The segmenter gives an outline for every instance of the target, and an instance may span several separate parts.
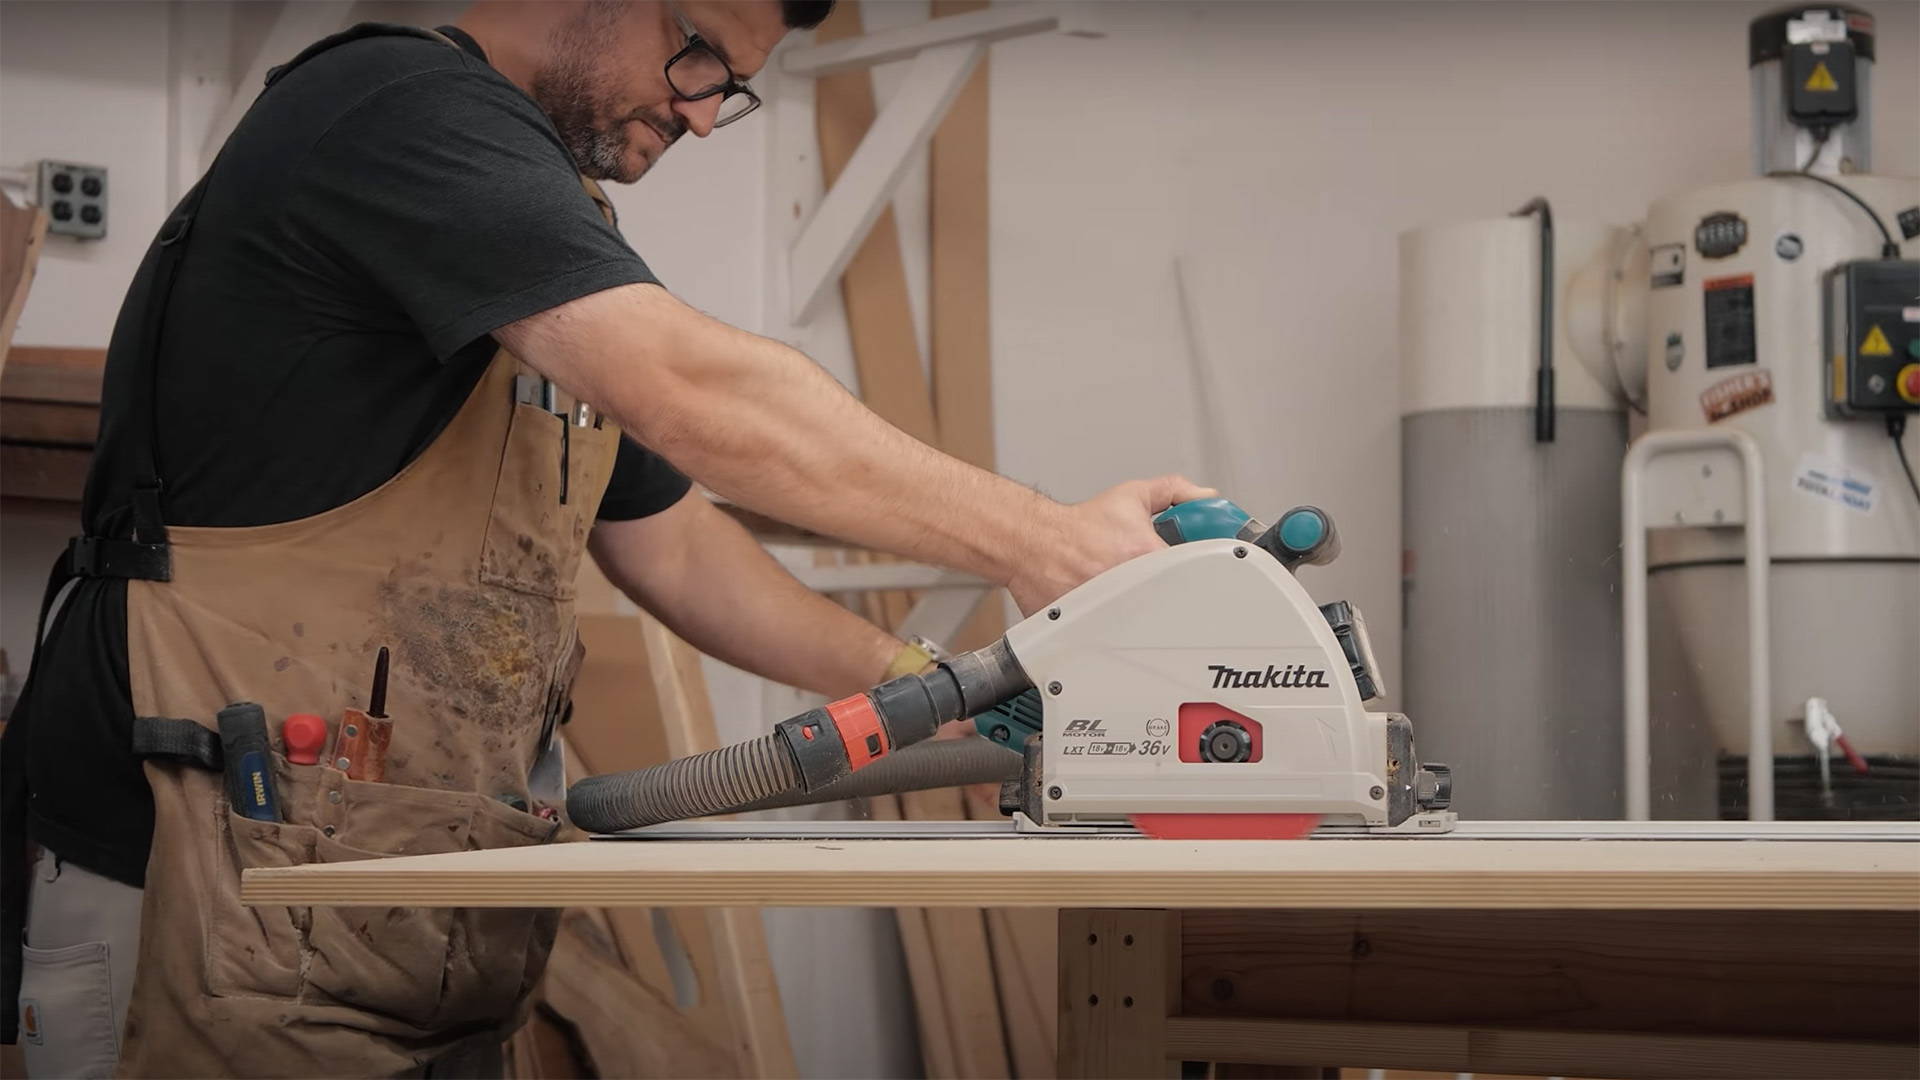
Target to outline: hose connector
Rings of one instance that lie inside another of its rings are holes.
[[[805,791],[811,792],[845,780],[848,776],[893,752],[931,737],[942,724],[984,712],[1032,686],[1003,639],[985,648],[947,659],[929,672],[902,676],[872,689],[792,717],[776,726],[776,737],[786,744]]]

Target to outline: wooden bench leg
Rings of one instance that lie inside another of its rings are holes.
[[[1179,1062],[1168,1061],[1166,1049],[1167,1018],[1178,1009],[1180,958],[1179,912],[1159,910],[1063,909],[1059,915],[1059,980],[1058,1076],[1064,1080],[1083,1078],[1165,1078],[1178,1076]]]

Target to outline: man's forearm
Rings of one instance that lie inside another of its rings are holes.
[[[666,512],[680,521],[601,523],[592,534],[591,551],[611,581],[698,650],[756,675],[832,697],[858,692],[879,682],[902,645],[895,637],[803,586],[739,525],[696,492]]]
[[[578,365],[570,391],[601,404],[637,438],[718,493],[768,515],[864,546],[961,569],[1004,583],[1024,563],[1052,557],[1046,549],[1063,507],[1046,497],[935,451],[879,419],[808,358],[782,344],[732,328],[692,311],[655,286],[631,286],[583,298],[566,307],[617,305],[631,310],[501,332],[508,346],[533,362],[556,352],[618,356],[624,364]],[[637,331],[613,341],[576,340],[590,326],[621,326]]]
[[[1008,587],[1021,610],[1030,612],[1107,568],[1164,546],[1151,528],[1150,516],[1173,502],[1214,494],[1176,475],[1121,484],[1072,507],[948,456],[906,435],[869,411],[805,356],[782,344],[735,329],[693,310],[657,286],[628,285],[583,297],[494,331],[501,343],[581,399],[596,404],[647,445],[709,488],[764,514],[866,547],[968,571]]]

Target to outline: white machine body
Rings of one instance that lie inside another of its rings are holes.
[[[1920,589],[1920,516],[1885,428],[1877,418],[1835,420],[1825,412],[1825,273],[1839,263],[1875,255],[1882,236],[1864,213],[1836,191],[1805,179],[1758,178],[1706,187],[1666,197],[1652,206],[1642,233],[1653,256],[1645,303],[1648,431],[1728,425],[1754,437],[1763,459],[1774,610],[1770,656],[1776,753],[1806,753],[1811,749],[1799,720],[1809,697],[1825,697],[1864,753],[1920,755]],[[1744,606],[1739,528],[1656,528],[1648,539],[1654,608],[1671,614],[1673,627],[1653,634],[1656,694],[1705,719],[1722,751],[1746,753]],[[1900,210],[1920,204],[1920,180],[1852,175],[1843,180],[1892,227]],[[1695,231],[1711,216],[1740,222],[1747,239],[1736,252],[1713,259],[1702,255]],[[1713,352],[1745,338],[1753,361],[1708,367]],[[1920,460],[1920,426],[1910,425],[1904,439],[1909,459]],[[1702,451],[1699,468],[1714,469],[1711,451]],[[1911,259],[1917,244],[1907,239],[1902,250]]]
[[[1319,814],[1328,825],[1385,826],[1389,818],[1388,784],[1413,782],[1414,762],[1399,771],[1389,765],[1388,714],[1366,712],[1344,650],[1318,606],[1280,561],[1250,543],[1224,539],[1185,543],[1132,560],[1082,585],[1007,632],[1007,643],[1043,697],[1045,818],[1048,824],[1118,822],[1134,814],[1222,813]],[[1199,716],[1218,717],[1221,708],[1246,719],[1258,743],[1253,761],[1198,760]]]
[[[1825,273],[1840,263],[1876,255],[1882,236],[1865,214],[1837,191],[1807,180],[1757,178],[1695,189],[1654,202],[1644,227],[1645,241],[1656,257],[1646,303],[1648,429],[1665,430],[1723,424],[1743,429],[1761,445],[1768,474],[1771,548],[1774,559],[1912,559],[1920,556],[1920,516],[1883,425],[1875,419],[1836,421],[1824,412]],[[1726,530],[1674,530],[1657,534],[1651,545],[1652,567],[1739,557],[1741,540]],[[1893,226],[1900,211],[1920,204],[1920,180],[1853,175],[1844,182]],[[1822,465],[1853,473],[1872,487],[1853,503],[1812,493],[1796,480],[1806,467]],[[1715,258],[1701,255],[1695,231],[1715,215],[1738,222],[1747,239],[1735,253]],[[1708,343],[1713,334],[1749,339],[1751,363],[1730,363]],[[1920,432],[1908,431],[1910,455]],[[1910,258],[1917,245],[1910,240],[1903,245]]]

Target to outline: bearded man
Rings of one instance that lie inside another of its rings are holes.
[[[705,138],[759,106],[749,81],[788,31],[818,24],[832,0],[554,0],[481,4],[438,31],[365,24],[317,43],[276,70],[211,167],[162,227],[129,289],[108,353],[101,432],[78,536],[54,569],[43,616],[55,612],[4,740],[7,990],[31,1075],[492,1075],[552,944],[554,914],[533,911],[244,907],[238,875],[250,867],[508,847],[553,840],[563,796],[545,767],[578,661],[573,581],[587,550],[624,592],[701,650],[777,681],[839,697],[920,665],[927,655],[803,588],[691,482],[775,519],[1005,584],[1029,611],[1118,562],[1159,547],[1149,516],[1204,491],[1176,477],[1128,483],[1071,506],[943,455],[882,422],[798,351],[711,319],[674,298],[616,227],[599,181],[635,182],[684,134]],[[348,708],[386,715],[390,740],[378,765],[342,718]],[[250,759],[260,771],[240,798],[229,782]],[[380,691],[371,688],[381,649],[392,658]],[[691,204],[692,219],[735,208]]]

